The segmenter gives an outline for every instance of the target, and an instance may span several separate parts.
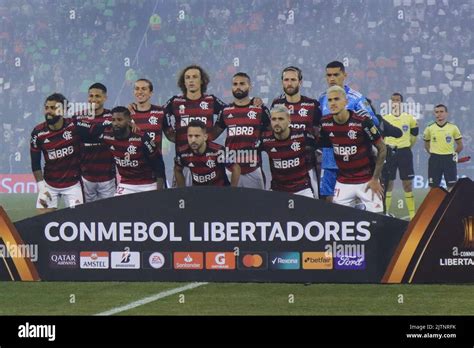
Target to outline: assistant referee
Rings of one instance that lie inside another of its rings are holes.
[[[457,181],[457,168],[456,166],[458,155],[463,149],[462,136],[457,126],[452,123],[447,121],[448,113],[447,106],[440,104],[434,107],[434,113],[436,121],[429,124],[424,131],[425,148],[430,155],[428,167],[429,186],[432,188],[440,186],[441,179],[443,175],[448,189],[451,189]]]
[[[414,116],[402,111],[403,96],[399,93],[393,93],[391,97],[392,107],[391,113],[383,116],[386,121],[398,128],[403,132],[402,136],[397,138],[393,137],[386,137],[385,141],[387,145],[387,159],[384,168],[384,176],[387,180],[386,197],[385,201],[386,205],[386,211],[388,212],[391,206],[392,192],[398,168],[400,178],[402,182],[405,195],[405,199],[409,215],[411,221],[415,214],[415,205],[412,182],[414,176],[413,155],[411,149],[416,142],[419,131],[418,125]]]

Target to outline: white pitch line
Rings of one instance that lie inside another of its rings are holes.
[[[196,283],[191,283],[185,286],[180,287],[161,292],[152,296],[147,297],[137,301],[132,302],[126,305],[114,308],[110,310],[96,314],[96,316],[108,316],[112,315],[132,309],[158,300],[184,291],[193,289],[203,285],[209,284],[206,282],[194,282]]]

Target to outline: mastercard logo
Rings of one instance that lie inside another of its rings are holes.
[[[262,253],[249,253],[242,256],[240,265],[239,265],[241,269],[259,269],[266,268],[266,258],[267,258],[266,254]]]

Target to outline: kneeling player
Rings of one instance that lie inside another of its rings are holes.
[[[157,146],[147,133],[143,134],[133,132],[131,125],[131,113],[126,107],[118,106],[112,110],[112,129],[105,124],[101,125],[92,125],[85,122],[78,122],[78,126],[85,128],[92,128],[88,133],[99,137],[103,143],[107,145],[113,156],[121,179],[116,191],[115,196],[154,190],[159,190],[163,189],[165,172],[163,158]]]
[[[327,99],[331,114],[322,118],[321,123],[321,134],[320,145],[324,147],[332,146],[339,171],[335,188],[334,203],[355,207],[357,197],[365,206],[366,210],[373,212],[383,212],[383,190],[379,180],[386,153],[386,147],[378,130],[368,115],[346,109],[347,99],[345,90],[338,86],[332,86],[327,91]],[[375,160],[372,153],[372,144],[378,149]]]
[[[313,136],[309,133],[299,130],[290,127],[290,114],[288,109],[282,105],[276,105],[271,111],[271,123],[272,131],[265,132],[262,136],[261,150],[267,152],[269,158],[272,177],[271,185],[271,189],[275,191],[282,191],[296,194],[312,198],[314,198],[310,178],[308,173],[309,169],[306,164],[307,152],[309,147],[315,149],[315,141]]]
[[[184,167],[189,168],[192,175],[192,181],[193,185],[223,186],[229,186],[229,181],[226,174],[226,168],[231,171],[231,180],[230,185],[234,187],[238,186],[241,168],[237,163],[230,163],[226,164],[225,149],[222,145],[207,141],[208,137],[206,130],[206,125],[200,121],[194,120],[188,123],[187,131],[188,145],[184,146],[177,151],[178,154],[176,158],[175,172],[176,182],[178,187],[185,187],[185,178],[183,172]]]

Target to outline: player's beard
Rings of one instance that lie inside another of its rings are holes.
[[[243,99],[247,97],[248,97],[249,93],[249,90],[243,91],[239,90],[241,91],[237,91],[233,92],[235,91],[232,92],[234,97],[237,99]]]
[[[45,114],[45,120],[48,125],[53,125],[57,123],[61,118],[63,116],[59,115],[51,115],[47,114],[46,116]],[[48,116],[53,116],[50,118],[48,118]]]
[[[114,137],[119,138],[124,138],[125,136],[126,131],[126,127],[120,128],[122,127],[113,127],[113,131]]]
[[[297,86],[293,88],[290,92],[288,88],[284,88],[285,95],[286,94],[290,96],[293,96],[299,93],[299,86]]]

